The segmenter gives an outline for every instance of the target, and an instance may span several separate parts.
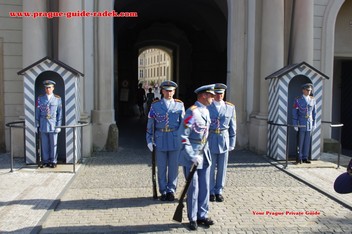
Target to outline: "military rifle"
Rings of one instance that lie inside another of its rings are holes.
[[[36,151],[37,149],[36,156],[36,160],[37,166],[42,168],[43,166],[41,160],[41,145],[40,136],[39,127],[37,127],[36,138]]]
[[[178,222],[182,222],[182,217],[184,205],[183,202],[189,187],[195,173],[197,169],[197,167],[194,163],[191,168],[190,172],[186,180],[186,183],[181,195],[180,200],[179,198],[179,203],[176,209],[174,214],[173,219],[174,220]]]
[[[152,175],[153,191],[153,199],[157,199],[158,198],[157,193],[156,176],[156,159],[155,150],[155,146],[153,143],[152,159]]]

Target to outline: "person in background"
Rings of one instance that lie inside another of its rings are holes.
[[[142,83],[141,82],[138,86],[136,98],[137,98],[137,103],[139,110],[140,114],[140,118],[141,117],[145,116],[144,108],[144,104],[146,101],[146,96],[145,91],[142,87]]]
[[[211,123],[209,133],[209,146],[212,158],[212,164],[210,174],[210,201],[224,202],[224,199],[222,195],[225,184],[226,174],[229,152],[234,150],[236,142],[236,115],[235,106],[231,103],[223,101],[227,87],[225,84],[217,83],[214,89],[215,95],[213,103],[207,107],[210,113]]]
[[[151,105],[154,100],[155,95],[154,94],[152,91],[152,88],[147,89],[150,91],[147,93],[147,113],[149,113]]]

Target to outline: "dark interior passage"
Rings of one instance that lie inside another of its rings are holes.
[[[352,140],[351,142],[352,136],[352,62],[351,60],[341,61],[341,121],[344,125],[342,129],[342,139],[341,143],[343,148],[351,151],[352,149]]]
[[[146,47],[164,47],[172,50],[173,62],[172,75],[173,79],[179,86],[175,96],[184,102],[187,109],[195,100],[194,89],[201,85],[210,83],[221,82],[226,83],[227,57],[227,0],[195,0],[191,1],[185,0],[146,0],[142,1],[136,0],[116,0],[114,9],[119,12],[137,12],[139,17],[131,18],[116,18],[114,23],[115,37],[115,100],[116,120],[120,126],[124,116],[134,116],[136,103],[135,95],[138,83],[138,57],[140,49]],[[122,87],[124,94],[123,102],[121,98],[121,91]]]

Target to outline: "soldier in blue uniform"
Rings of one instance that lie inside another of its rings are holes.
[[[182,101],[173,98],[177,84],[172,81],[164,81],[160,86],[162,90],[163,98],[152,103],[148,116],[146,137],[147,145],[150,151],[153,151],[153,144],[155,145],[158,176],[159,191],[161,194],[160,200],[165,201],[173,201],[177,185],[178,171],[178,157],[181,145],[180,143],[178,131],[183,119],[185,112],[184,105]]]
[[[297,163],[312,163],[308,159],[309,152],[311,139],[311,131],[315,130],[316,124],[316,102],[313,96],[310,96],[313,86],[310,82],[302,86],[302,91],[303,95],[295,98],[293,106],[293,125],[295,125],[294,129],[299,132],[299,158]],[[300,126],[304,125],[304,127],[297,127]]]
[[[224,199],[222,195],[225,183],[229,151],[234,150],[236,141],[236,117],[235,106],[231,103],[223,101],[225,91],[227,88],[226,84],[216,83],[214,89],[215,95],[213,103],[207,107],[210,113],[211,123],[209,133],[209,146],[212,158],[212,163],[210,175],[210,201],[224,202]],[[214,174],[216,169],[216,175]]]
[[[197,170],[194,175],[187,192],[187,212],[191,230],[197,230],[198,224],[208,226],[215,224],[208,216],[210,189],[210,168],[212,162],[207,140],[209,132],[209,127],[211,122],[209,112],[207,108],[212,102],[214,97],[214,85],[206,85],[198,88],[194,91],[197,95],[197,100],[194,105],[187,109],[183,123],[180,129],[182,147],[179,158],[179,164],[183,166],[185,177],[187,178],[194,163],[197,167]]]
[[[36,125],[39,130],[41,137],[42,155],[42,159],[43,167],[49,167],[55,168],[57,164],[57,140],[58,134],[61,130],[60,128],[56,128],[57,126],[61,126],[62,118],[62,104],[61,97],[53,93],[54,89],[55,82],[51,80],[45,80],[43,83],[45,87],[45,91],[46,95],[41,95],[37,98],[35,117]]]

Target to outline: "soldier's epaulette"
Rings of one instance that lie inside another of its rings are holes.
[[[294,99],[299,99],[303,96],[298,96]]]
[[[41,94],[38,96],[38,98],[43,96],[45,95]]]
[[[182,101],[178,99],[174,99],[175,103],[176,102],[184,103]]]
[[[55,94],[54,96],[57,98],[62,98],[60,96]]]
[[[160,99],[156,99],[154,100],[153,100],[152,104],[160,101]]]
[[[225,103],[231,106],[233,106],[235,105],[227,101],[225,101]]]
[[[192,109],[192,111],[198,107],[196,105],[192,105],[190,108],[191,111]]]

